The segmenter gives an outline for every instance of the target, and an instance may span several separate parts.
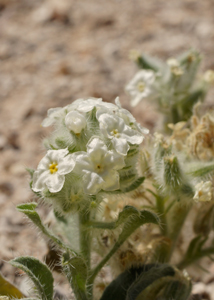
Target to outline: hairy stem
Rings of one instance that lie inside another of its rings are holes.
[[[88,270],[90,269],[91,251],[91,239],[90,234],[85,228],[85,224],[89,221],[90,217],[90,213],[89,211],[87,212],[80,212],[79,215],[79,224],[80,242],[80,250],[83,257],[88,268]]]
[[[85,225],[90,219],[90,210],[85,209],[87,210],[84,212],[81,211],[79,214],[79,225],[80,245],[80,250],[83,257],[85,261],[87,268],[88,272],[90,272],[91,264],[91,237],[90,232],[87,231],[85,227]],[[93,299],[93,285],[88,285],[87,288],[87,297],[89,300]]]

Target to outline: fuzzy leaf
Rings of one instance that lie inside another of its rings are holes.
[[[78,299],[84,300],[88,300],[87,296],[86,295],[86,289],[87,271],[87,267],[83,259],[79,256],[77,256],[70,258],[68,254],[66,252],[63,256],[63,264],[62,262],[64,272],[66,275],[69,281],[70,285]]]
[[[131,185],[126,188],[122,189],[122,192],[125,193],[130,192],[136,189],[144,182],[145,178],[146,177],[140,177],[136,179]]]
[[[6,296],[10,298],[16,298],[20,299],[25,297],[18,288],[17,288],[3,277],[0,272],[0,296]]]
[[[204,162],[203,165],[198,167],[199,168],[195,168],[191,171],[187,173],[195,177],[202,177],[212,174],[214,171],[214,164],[212,163],[208,164],[204,166]]]
[[[19,257],[12,260],[10,262],[11,265],[24,271],[30,278],[34,283],[37,290],[42,299],[43,300],[52,300],[53,298],[53,277],[51,272],[47,266],[35,258],[34,257],[30,257],[26,256],[28,257]]]
[[[64,250],[73,252],[75,252],[66,245],[57,237],[45,226],[43,225],[40,217],[38,214],[35,210],[37,206],[37,203],[25,203],[27,204],[22,204],[17,206],[18,211],[19,211],[23,213],[42,231],[43,235],[44,234],[53,242],[58,246]]]
[[[157,215],[153,212],[146,210],[142,210],[139,215],[135,215],[132,217],[130,222],[126,222],[124,226],[123,230],[120,235],[117,242],[119,244],[124,241],[139,227],[147,223],[151,223],[156,224],[158,225],[160,221]]]
[[[132,191],[136,189],[144,182],[145,178],[146,177],[140,177],[138,178],[130,185],[128,187],[113,191],[108,192],[108,194],[116,194],[127,193]],[[135,175],[132,176],[135,177]],[[130,178],[127,179],[130,180]],[[123,184],[124,186],[124,181]]]

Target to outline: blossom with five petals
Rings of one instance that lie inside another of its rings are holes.
[[[126,155],[129,149],[130,148],[129,143],[137,145],[142,143],[140,142],[142,142],[144,138],[142,134],[135,130],[125,124],[124,120],[116,115],[105,113],[104,113],[99,116],[100,130],[104,137],[110,139],[114,148],[118,153],[122,155]]]
[[[65,180],[65,175],[71,172],[75,166],[75,162],[72,156],[67,149],[63,149],[59,150],[48,150],[46,155],[42,159],[39,164],[37,169],[34,173],[33,178],[32,190],[36,192],[40,192],[47,188],[50,192],[54,193],[59,192],[62,188],[64,184]]]
[[[142,70],[138,72],[126,87],[126,91],[130,94],[131,98],[132,98],[131,103],[132,106],[136,106],[141,100],[149,96],[152,92],[152,86],[155,80],[155,74],[153,71],[149,70]]]
[[[120,185],[119,180],[119,173],[116,171],[122,169],[125,165],[123,156],[119,155],[116,151],[109,150],[105,144],[101,139],[97,137],[93,137],[87,144],[87,152],[81,151],[75,153],[75,157],[76,163],[74,170],[77,174],[83,175],[83,185],[86,193],[93,195],[97,194],[100,190],[109,191],[113,191],[119,189]]]

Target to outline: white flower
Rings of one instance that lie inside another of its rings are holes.
[[[100,128],[101,132],[103,136],[110,139],[113,145],[113,146],[118,153],[122,155],[126,155],[129,149],[130,148],[128,143],[134,144],[136,145],[141,144],[144,138],[142,134],[137,131],[126,125],[123,119],[115,115],[111,114],[104,113],[99,116]]]
[[[155,74],[153,71],[149,70],[142,70],[138,72],[126,87],[126,90],[130,95],[132,99],[131,104],[132,106],[136,106],[141,100],[149,96],[152,92],[152,86],[155,80]]]
[[[175,75],[176,76],[180,76],[184,73],[182,69],[178,60],[174,58],[171,58],[167,60],[167,63],[170,68],[171,73]]]
[[[196,201],[204,202],[207,201],[211,201],[212,197],[212,183],[213,182],[209,181],[204,182],[202,181],[195,186],[196,190],[195,194],[193,198]]]
[[[76,100],[72,103],[62,108],[60,107],[48,109],[47,118],[43,119],[42,125],[43,127],[47,127],[54,124],[55,123],[59,120],[63,120],[69,112],[73,111],[77,111],[81,113],[86,113],[90,111],[96,106],[97,110],[101,109],[109,110],[109,108],[112,112],[113,110],[117,109],[117,106],[111,103],[109,103],[103,102],[101,98],[90,98],[86,100],[82,99],[78,99]],[[67,126],[70,126],[70,122],[68,121],[69,125]]]
[[[68,107],[60,108],[62,107],[58,107],[56,108],[52,108],[48,110],[47,114],[47,118],[44,119],[41,125],[44,127],[47,127],[54,124],[55,122],[61,118],[63,118],[66,114],[66,108]]]
[[[71,111],[66,115],[65,120],[65,124],[68,129],[73,131],[76,134],[80,134],[83,128],[84,129],[86,126],[86,120],[85,116],[77,111],[73,110],[75,111]]]
[[[214,71],[212,70],[207,70],[204,74],[203,78],[206,83],[213,83],[214,81]]]
[[[33,178],[33,183],[32,187],[33,191],[37,192],[42,191],[47,188],[50,192],[54,193],[59,192],[62,188],[64,184],[65,179],[65,175],[69,173],[74,169],[75,163],[72,155],[66,155],[70,152],[66,149],[62,149],[60,150],[48,150],[44,158],[40,162],[37,169],[34,173]]]
[[[124,159],[121,155],[114,151],[109,151],[104,143],[101,139],[95,137],[91,139],[87,145],[87,152],[80,151],[75,154],[76,161],[76,165],[74,171],[79,174],[83,175],[83,187],[86,193],[94,195],[98,193],[101,189],[107,191],[111,191],[119,189],[120,186],[119,181],[119,175],[117,170],[121,169],[125,166]]]

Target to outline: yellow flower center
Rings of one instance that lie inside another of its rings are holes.
[[[142,81],[140,81],[139,83],[138,81],[137,88],[139,92],[143,92],[145,90],[145,86],[146,86],[144,82]]]
[[[51,174],[52,174],[58,171],[58,164],[54,162],[53,163],[49,165],[49,169]]]
[[[111,132],[112,135],[116,137],[119,137],[120,135],[117,129],[113,129]]]

